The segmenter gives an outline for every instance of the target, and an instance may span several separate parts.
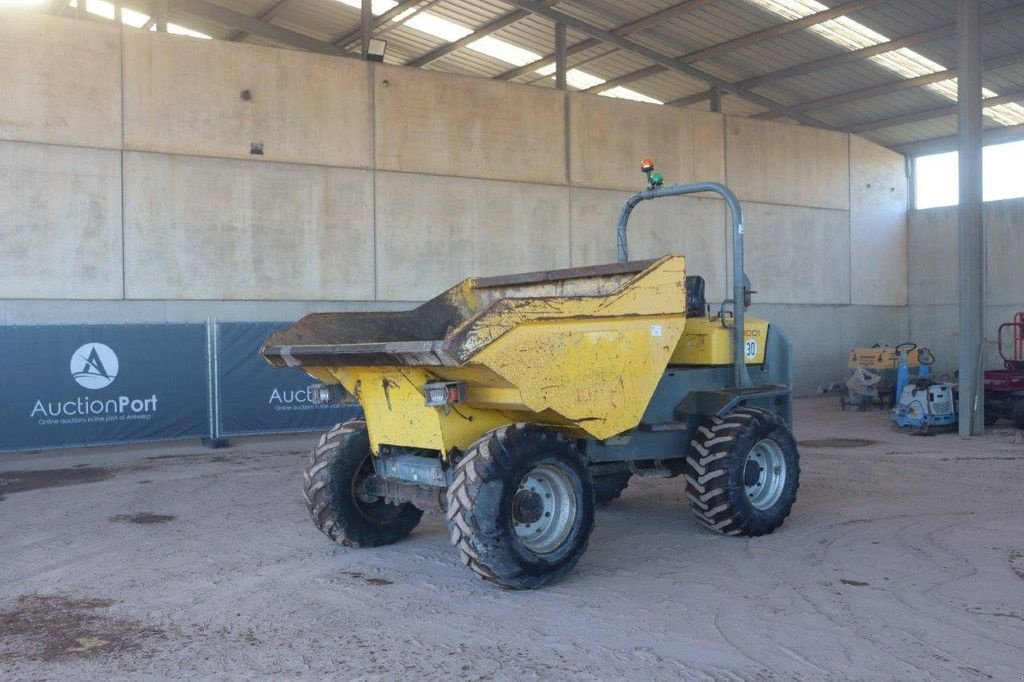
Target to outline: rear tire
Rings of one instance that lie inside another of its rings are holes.
[[[307,509],[316,527],[331,539],[343,545],[353,547],[373,547],[394,543],[407,537],[420,521],[423,512],[411,504],[392,505],[379,498],[366,500],[356,493],[358,483],[366,476],[373,473],[368,432],[364,421],[350,421],[337,425],[323,435],[311,453],[305,470],[303,495]]]
[[[628,486],[632,473],[627,471],[609,474],[595,475],[592,478],[596,504],[599,507],[607,506],[620,497],[622,493]]]
[[[730,535],[758,536],[770,533],[781,526],[794,504],[799,484],[799,457],[796,443],[782,418],[770,412],[748,408],[738,408],[722,418],[712,417],[699,427],[687,461],[687,493],[691,508],[699,522],[714,532]]]
[[[534,424],[513,424],[491,431],[472,444],[455,466],[453,481],[447,492],[447,519],[452,544],[457,548],[463,563],[485,580],[510,589],[536,589],[556,582],[573,568],[587,548],[594,521],[594,492],[590,474],[571,441],[555,431]]]

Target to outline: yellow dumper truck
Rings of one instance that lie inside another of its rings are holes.
[[[571,570],[587,547],[597,505],[616,499],[632,478],[682,477],[691,509],[702,525],[727,535],[763,535],[779,528],[795,501],[799,475],[798,450],[791,433],[791,347],[780,328],[744,314],[752,293],[743,268],[743,225],[740,205],[730,190],[717,182],[665,187],[654,184],[629,198],[619,218],[617,264],[468,279],[415,309],[403,312],[311,314],[267,339],[260,353],[275,366],[299,366],[323,384],[314,390],[322,401],[358,401],[366,419],[339,424],[321,437],[306,466],[304,496],[313,521],[330,539],[355,548],[401,541],[417,526],[424,510],[442,511],[461,561],[483,579],[510,588],[538,588],[554,582]],[[653,260],[629,261],[626,228],[633,208],[644,200],[699,192],[717,192],[731,209],[733,243],[733,295],[714,310],[705,300],[703,278],[687,275],[683,255],[669,255]]]

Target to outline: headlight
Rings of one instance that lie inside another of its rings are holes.
[[[425,385],[423,389],[427,406],[438,407],[451,404],[463,402],[466,400],[466,384],[463,382],[433,382]]]
[[[322,405],[347,402],[352,402],[352,397],[341,384],[332,384],[328,385],[320,384],[312,384],[307,389],[308,401],[313,404]]]

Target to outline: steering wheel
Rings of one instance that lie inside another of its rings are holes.
[[[905,342],[900,344],[895,347],[896,353],[909,353],[918,348],[916,343]]]
[[[917,356],[919,364],[929,366],[935,362],[935,358],[932,352],[926,347],[922,347],[918,350],[918,354]],[[915,344],[907,344],[911,346]]]

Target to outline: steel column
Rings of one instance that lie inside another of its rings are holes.
[[[157,31],[166,33],[168,29],[168,4],[167,0],[156,0],[154,11],[154,19]]]
[[[556,22],[555,27],[555,66],[556,88],[564,91],[567,87],[567,38],[566,25],[561,22]]]
[[[441,1],[442,0],[404,0],[391,9],[374,18],[372,29],[378,37],[395,28],[401,27],[415,16]],[[348,48],[356,41],[361,39],[361,26],[356,29],[333,41],[333,45],[342,48]],[[401,22],[391,20],[407,12],[408,13]]]
[[[360,27],[361,49],[361,57],[366,60],[369,50],[369,42],[372,36],[373,22],[372,4],[371,0],[362,0],[361,5],[361,22]]]
[[[982,206],[982,93],[981,0],[958,0],[958,115],[959,221],[958,238],[959,272],[959,432],[961,436],[980,435],[984,430],[983,359],[984,253],[984,236]]]
[[[712,86],[709,92],[710,96],[710,102],[709,111],[716,113],[722,113],[722,90],[717,86]]]

